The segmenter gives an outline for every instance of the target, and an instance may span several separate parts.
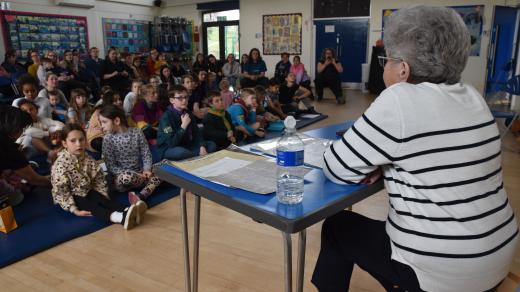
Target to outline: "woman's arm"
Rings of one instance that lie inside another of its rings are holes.
[[[334,60],[334,64],[336,69],[339,73],[342,73],[343,72],[343,68],[340,62],[335,62]]]
[[[105,74],[103,75],[103,79],[110,79],[114,77],[120,73],[117,71],[113,71],[115,72]]]
[[[14,173],[18,176],[26,180],[31,184],[37,186],[51,186],[50,182],[49,177],[45,176],[42,176],[35,172],[33,168],[29,165],[25,166],[25,167],[15,170]]]
[[[330,62],[327,59],[324,63],[318,62],[317,65],[317,72],[319,73],[323,72],[323,71],[325,68]]]
[[[369,108],[342,137],[331,145],[324,153],[324,159],[323,170],[326,176],[332,181],[339,184],[356,184],[362,181],[381,166],[386,165],[391,165],[393,161],[392,157],[398,157],[404,144],[399,142],[403,135],[402,116],[398,98],[393,93],[383,92]],[[393,136],[392,140],[389,136]]]

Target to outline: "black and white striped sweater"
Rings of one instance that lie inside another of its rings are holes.
[[[453,85],[423,83],[416,85],[405,83],[398,83],[385,90],[340,140],[336,141],[324,154],[324,171],[328,178],[337,183],[346,184],[357,183],[381,165],[386,187],[390,197],[390,210],[386,223],[386,229],[391,241],[393,259],[408,265],[414,269],[422,289],[428,291],[482,291],[492,288],[507,275],[518,238],[518,229],[516,219],[508,202],[502,179],[500,138],[494,119],[481,95],[472,87],[461,83]]]

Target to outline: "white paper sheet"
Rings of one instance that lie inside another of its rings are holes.
[[[305,114],[300,116],[303,118],[305,118],[310,119],[315,118],[320,116],[320,114]]]
[[[196,169],[192,171],[192,174],[205,178],[212,176],[218,176],[226,174],[237,169],[242,168],[253,162],[244,160],[227,157],[225,157],[215,162]]]

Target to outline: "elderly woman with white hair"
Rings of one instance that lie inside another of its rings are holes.
[[[321,250],[312,279],[319,291],[348,291],[351,276],[354,264],[367,271],[389,291],[485,291],[495,289],[508,273],[518,239],[518,228],[514,214],[509,204],[502,178],[500,137],[494,120],[482,96],[471,86],[461,82],[461,74],[467,62],[470,45],[470,37],[464,22],[454,10],[441,7],[417,6],[400,10],[389,19],[384,36],[388,56],[379,58],[384,66],[384,80],[387,88],[345,134],[342,138],[331,145],[324,154],[324,172],[331,181],[340,184],[372,183],[382,175],[389,195],[389,212],[386,222],[374,220],[352,212],[343,211],[325,220],[322,229]]]

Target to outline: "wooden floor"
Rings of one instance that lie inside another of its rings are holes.
[[[179,198],[177,197],[148,211],[146,220],[141,226],[127,232],[119,225],[114,225],[89,235],[62,244],[0,270],[0,290],[7,291],[184,291]],[[254,222],[248,218],[203,199],[202,204],[199,291],[283,291],[283,253],[281,233],[267,226]],[[328,114],[329,118],[306,129],[312,129],[358,117],[370,104],[374,97],[362,95],[359,91],[347,91],[347,105],[338,106],[331,98],[317,104],[317,110]],[[509,150],[503,152],[505,185],[516,214],[520,215],[520,155]],[[310,280],[320,246],[321,223],[309,228],[307,235],[307,247],[305,271],[305,291],[316,291]],[[388,197],[383,191],[354,206],[354,210],[373,218],[384,220],[387,214]],[[384,291],[382,287],[365,272],[356,268],[351,284],[351,292]],[[508,278],[498,291],[513,291],[518,284]],[[517,251],[511,271],[520,276],[520,251]],[[189,194],[188,209],[193,209],[193,199]],[[188,217],[191,223],[193,217],[191,211]],[[514,142],[509,138],[506,142]]]

